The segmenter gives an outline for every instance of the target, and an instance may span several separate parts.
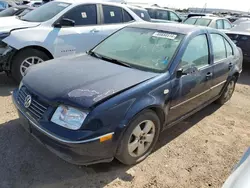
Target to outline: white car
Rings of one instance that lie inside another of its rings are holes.
[[[16,17],[0,18],[0,46],[0,72],[4,71],[13,76],[15,80],[19,82],[22,78],[27,68],[33,65],[50,59],[72,54],[84,52],[92,48],[105,38],[117,30],[135,21],[144,21],[129,8],[123,4],[107,2],[87,1],[63,1],[54,1],[47,3],[40,7],[28,13],[22,17]]]

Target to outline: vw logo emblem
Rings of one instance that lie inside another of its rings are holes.
[[[29,95],[28,94],[25,98],[24,103],[25,108],[29,108],[29,106],[30,106],[32,101],[32,97]]]

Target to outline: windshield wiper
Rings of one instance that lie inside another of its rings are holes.
[[[109,57],[103,56],[97,53],[92,51],[88,51],[87,54],[100,59],[114,63],[120,65],[131,68],[131,66],[125,62],[121,61],[122,60],[117,60]]]

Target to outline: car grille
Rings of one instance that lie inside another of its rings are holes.
[[[42,102],[37,99],[37,96],[34,95],[29,92],[26,87],[22,86],[19,91],[17,99],[20,104],[27,109],[27,110],[33,118],[37,120],[41,119],[44,114],[47,110],[48,109],[48,105],[43,102]],[[25,100],[27,96],[31,95],[31,102],[29,106],[27,107],[25,107]]]

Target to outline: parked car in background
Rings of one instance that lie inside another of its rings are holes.
[[[160,132],[193,114],[214,101],[220,104],[227,102],[233,94],[235,86],[242,69],[242,54],[236,46],[226,35],[215,29],[174,23],[162,24],[144,22],[127,26],[107,38],[87,53],[55,59],[32,67],[26,73],[18,89],[13,92],[13,101],[19,112],[21,123],[25,129],[43,143],[52,151],[67,161],[76,164],[89,164],[101,162],[109,162],[115,157],[124,164],[135,164],[146,158],[152,151],[158,139]]]
[[[41,7],[39,6],[43,5],[43,1],[41,0],[32,0],[34,1],[30,1],[27,5],[33,7]]]
[[[222,188],[249,188],[250,186],[250,148],[248,148],[248,149],[244,154],[239,162],[233,170],[232,174],[231,174],[223,185]]]
[[[229,30],[230,31],[226,31],[226,33],[236,45],[242,49],[243,54],[245,63],[244,62],[244,66],[248,66],[248,65],[250,61],[250,21],[245,21],[247,22],[243,22]]]
[[[152,21],[150,17],[150,15],[149,15],[147,10],[143,8],[135,6],[127,5],[128,8],[132,10],[135,14],[141,18],[142,20],[150,22]]]
[[[195,17],[190,17],[184,21],[185,24],[196,25],[205,26],[218,29],[221,30],[227,30],[232,28],[233,26],[228,19],[223,18],[219,17],[211,16],[193,16]]]
[[[12,7],[11,7],[4,10],[0,12],[0,17],[16,16],[23,16],[32,10],[34,10],[34,8],[26,5],[17,5]]]
[[[1,41],[0,46],[0,71],[4,71],[13,76],[18,83],[22,78],[26,70],[32,65],[37,64],[50,59],[67,55],[84,52],[90,49],[112,33],[130,23],[137,21],[144,21],[140,17],[125,5],[116,3],[103,2],[97,1],[99,2],[86,3],[86,1],[73,1],[69,3],[66,1],[51,1],[21,17],[13,17],[5,18],[5,22],[0,23],[0,37]]]
[[[234,27],[235,26],[238,25],[243,22],[250,21],[250,18],[248,17],[242,17],[238,19],[233,22]]]
[[[165,20],[165,21],[170,22],[168,21],[178,22],[182,22],[182,20],[178,14],[172,10],[168,9],[161,8],[155,7],[144,7],[148,12],[153,22],[155,21],[156,22],[161,22]]]

